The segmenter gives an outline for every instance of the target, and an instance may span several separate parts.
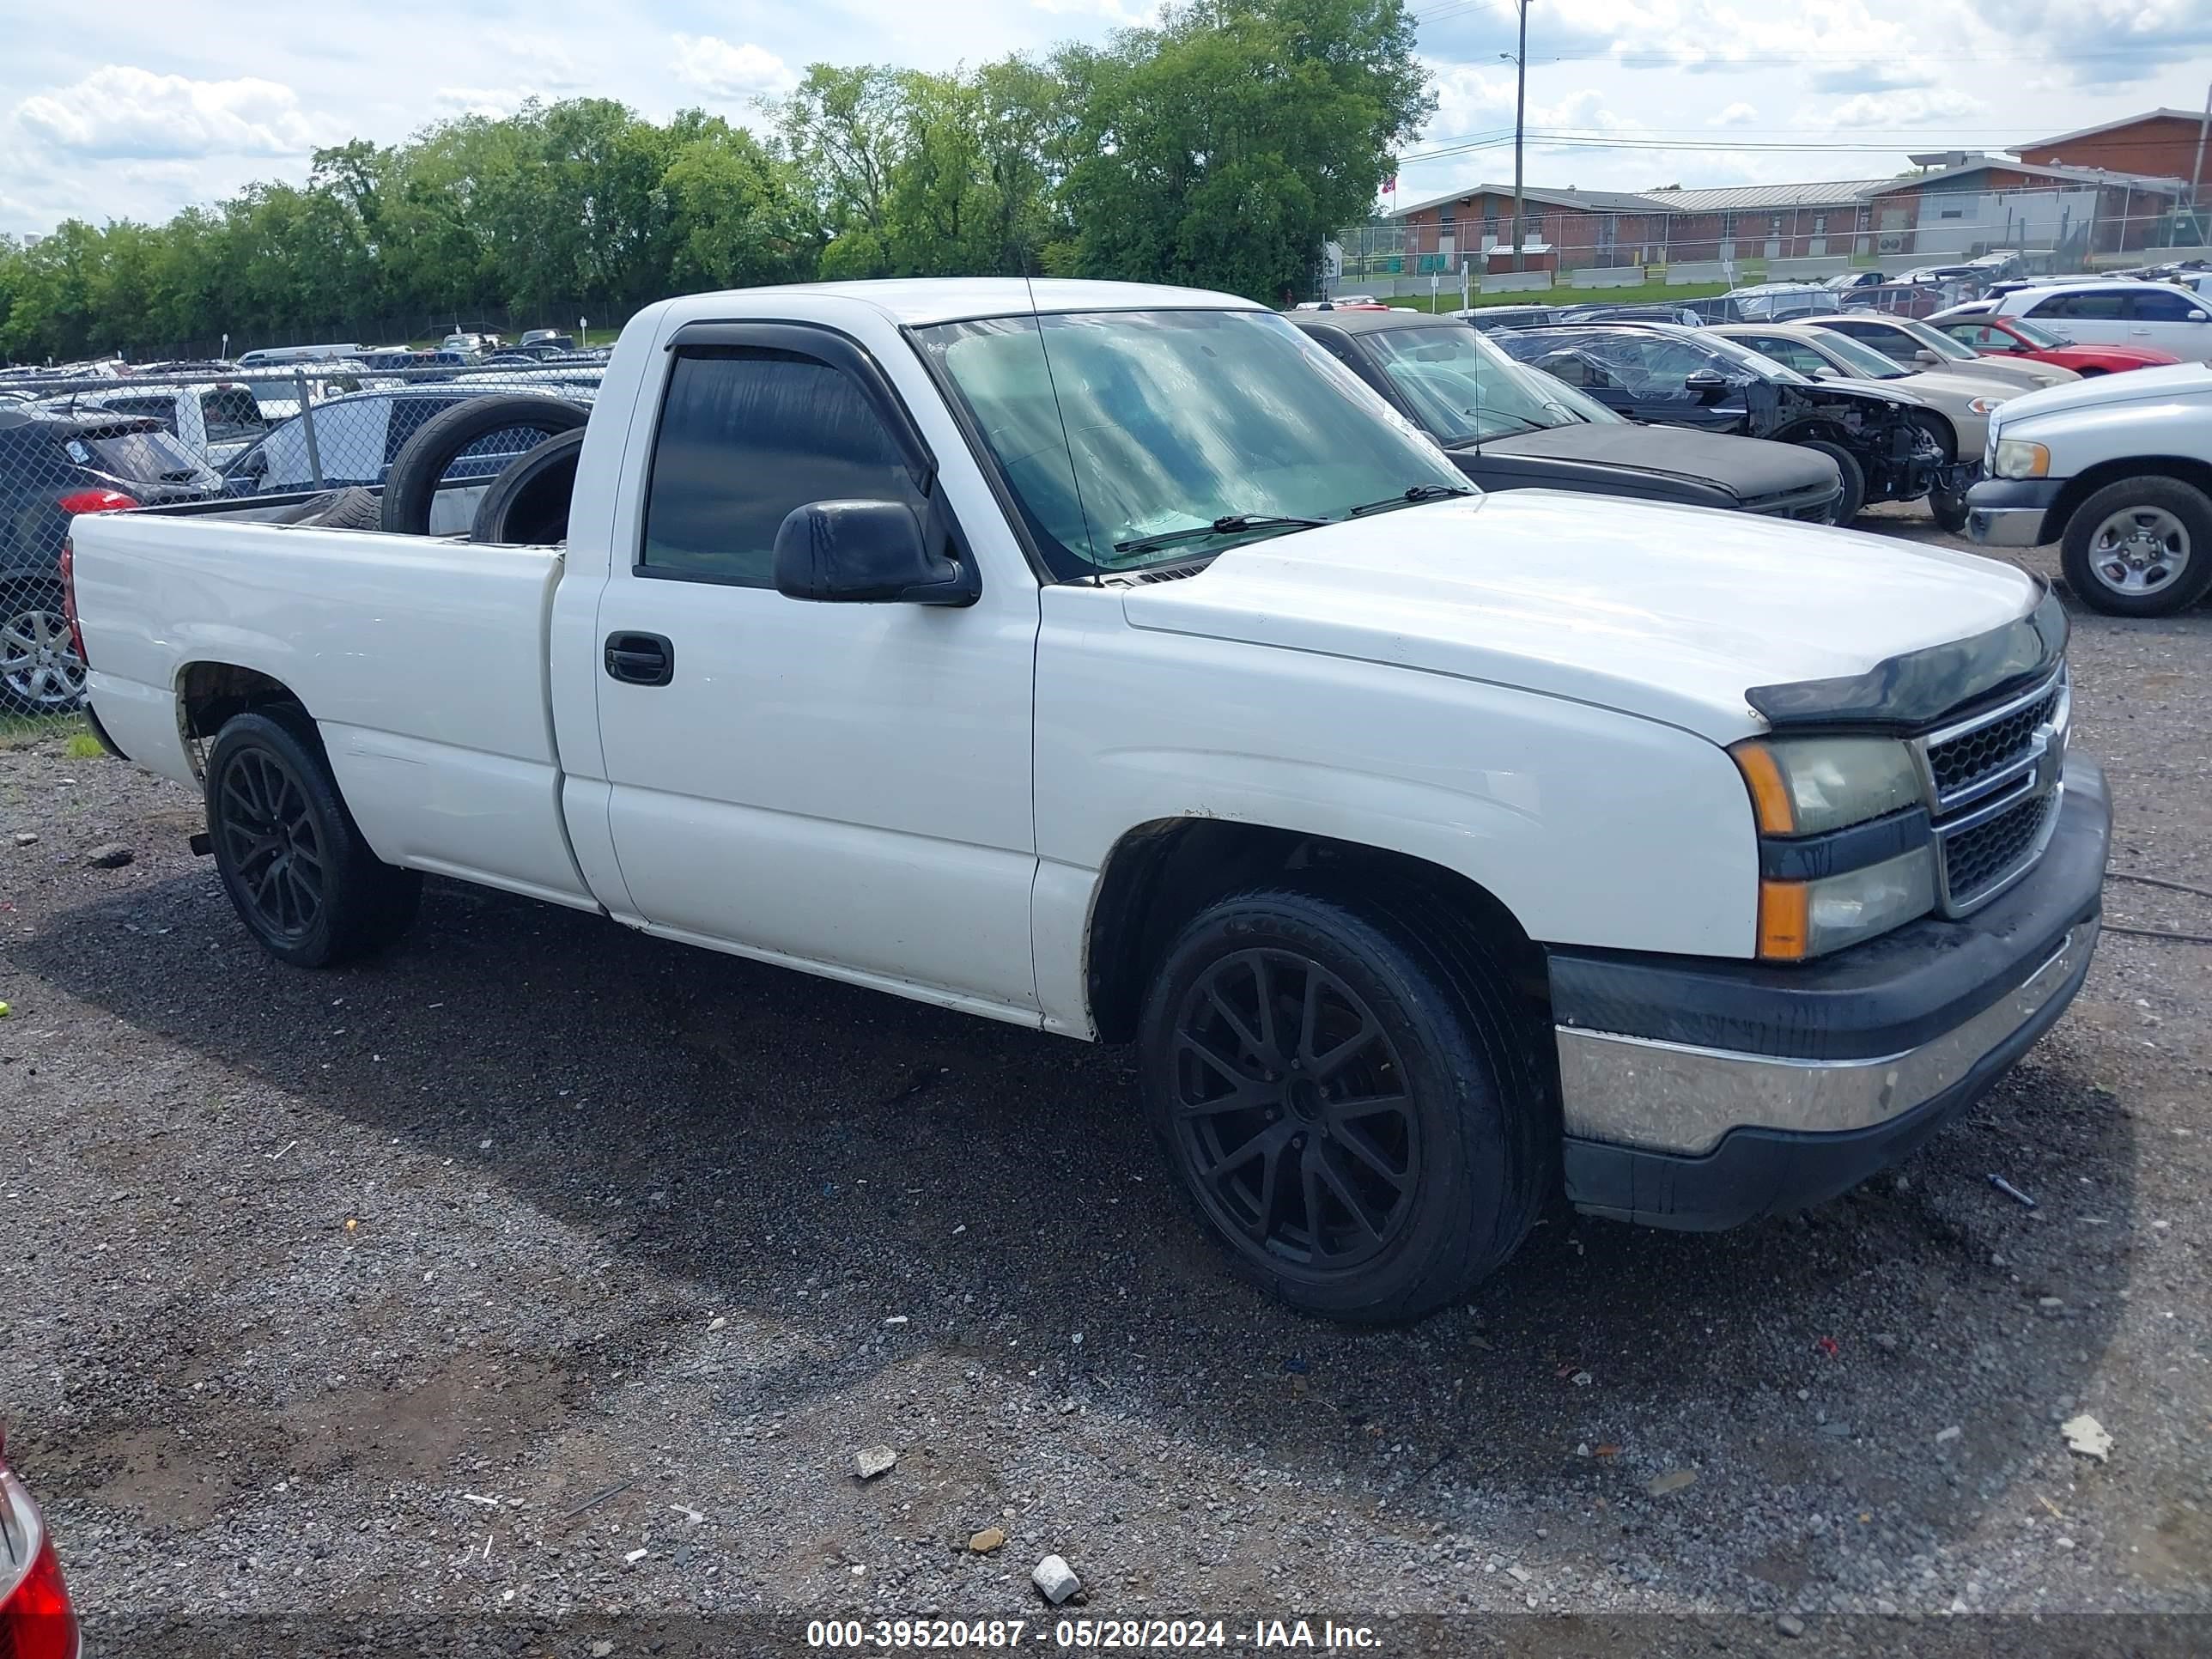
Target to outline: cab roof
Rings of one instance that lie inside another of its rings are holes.
[[[685,316],[725,314],[731,301],[744,301],[748,311],[757,310],[758,301],[779,296],[817,295],[858,301],[871,305],[901,326],[922,326],[955,321],[1012,315],[1137,309],[1265,309],[1248,299],[1229,294],[1164,285],[1053,278],[948,277],[795,284],[703,294],[670,302]]]

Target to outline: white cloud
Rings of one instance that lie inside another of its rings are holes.
[[[199,157],[212,155],[284,157],[301,155],[316,143],[315,131],[290,87],[264,79],[199,80],[108,64],[69,87],[26,98],[15,107],[14,120],[27,136],[47,146],[92,159]]]
[[[1842,100],[1828,112],[1825,125],[1843,128],[1893,128],[1985,112],[1990,106],[1978,98],[1962,92],[1937,88],[1861,94]]]
[[[1709,121],[1708,125],[1715,126],[1737,126],[1747,125],[1756,119],[1758,112],[1755,106],[1747,102],[1738,101],[1731,103]]]
[[[439,87],[431,96],[442,112],[499,118],[514,113],[527,100],[534,97],[544,100],[556,95],[542,88],[497,88]]]
[[[716,36],[672,35],[676,53],[672,66],[678,81],[708,93],[724,97],[746,97],[786,92],[797,82],[783,58],[751,42],[734,45]]]

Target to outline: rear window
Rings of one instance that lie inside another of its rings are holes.
[[[74,459],[115,477],[151,482],[193,477],[199,470],[199,463],[167,431],[142,431],[70,441],[65,447]]]
[[[157,420],[170,431],[174,431],[176,418],[176,402],[172,395],[149,395],[136,397],[106,397],[100,399],[98,408],[112,415]]]
[[[222,387],[204,391],[201,394],[203,416],[210,441],[257,438],[268,424],[252,392],[243,387]]]

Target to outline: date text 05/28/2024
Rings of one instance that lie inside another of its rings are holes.
[[[823,1620],[810,1622],[805,1634],[809,1647],[830,1650],[890,1650],[1036,1647],[1066,1650],[1153,1651],[1246,1647],[1260,1650],[1375,1651],[1381,1641],[1370,1626],[1301,1620],[1257,1620],[1238,1627],[1220,1620],[1098,1620],[1079,1618],[1045,1622],[1006,1619],[964,1620]]]

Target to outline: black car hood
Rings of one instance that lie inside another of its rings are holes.
[[[1577,423],[1486,441],[1479,447],[1482,454],[1537,457],[1615,467],[1642,473],[1714,483],[1742,501],[1761,500],[1820,485],[1830,478],[1832,463],[1821,455],[1791,445],[1699,432],[1665,425]]]

